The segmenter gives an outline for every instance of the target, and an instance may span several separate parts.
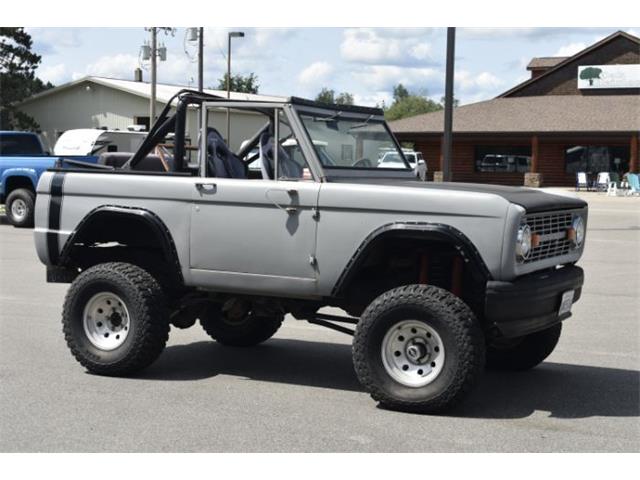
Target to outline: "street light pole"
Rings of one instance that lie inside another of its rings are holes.
[[[455,50],[455,27],[447,27],[447,34],[446,72],[445,89],[445,114],[443,145],[443,163],[442,167],[443,173],[443,180],[446,182],[451,181],[452,147],[452,132],[454,72]]]
[[[227,67],[226,85],[227,89],[227,99],[230,99],[231,83],[231,38],[240,38],[244,37],[244,32],[229,32],[228,35]],[[227,137],[226,142],[230,145],[231,138],[230,133],[230,110],[231,109],[227,108],[226,117],[226,133]]]
[[[155,120],[156,103],[157,61],[157,27],[151,27],[151,83],[150,106],[150,115],[149,126],[153,125]]]

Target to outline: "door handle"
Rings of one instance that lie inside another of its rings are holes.
[[[214,183],[210,183],[198,182],[196,183],[195,184],[195,188],[202,193],[215,193],[218,186]]]
[[[271,189],[266,192],[266,197],[279,209],[285,212],[289,215],[292,215],[298,212],[297,199],[298,201],[298,191],[294,189]],[[272,195],[279,192],[282,193],[286,193],[290,198],[293,204],[283,205],[276,199],[272,197]]]

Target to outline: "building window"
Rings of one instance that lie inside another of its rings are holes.
[[[144,125],[146,131],[148,132],[150,129],[150,117],[148,116],[134,116],[134,124],[137,125]]]
[[[530,171],[531,159],[531,146],[475,146],[475,167],[477,172],[495,172],[518,173],[525,173]]]
[[[589,173],[610,172],[616,172],[621,175],[627,172],[629,169],[630,147],[626,146],[570,146],[565,148],[565,156],[566,172],[570,173],[585,172]]]

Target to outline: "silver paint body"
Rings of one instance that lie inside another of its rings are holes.
[[[58,235],[60,250],[81,221],[95,208],[106,205],[145,209],[157,215],[166,226],[173,239],[186,285],[215,291],[303,298],[319,298],[329,296],[350,259],[369,235],[381,226],[401,222],[418,222],[448,225],[462,232],[476,248],[494,279],[507,281],[530,271],[576,261],[583,251],[579,249],[564,257],[523,266],[514,261],[515,235],[525,209],[496,194],[427,188],[327,182],[310,140],[304,133],[289,105],[278,105],[288,117],[315,181],[256,180],[176,176],[67,172],[64,178],[60,229],[54,233]],[[51,264],[47,251],[49,195],[53,172],[45,172],[38,185],[35,218],[35,240],[38,256],[43,263]]]

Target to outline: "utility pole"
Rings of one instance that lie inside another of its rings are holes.
[[[151,84],[150,107],[150,126],[154,125],[156,114],[155,116],[156,108],[156,94],[157,72],[157,27],[151,27]]]
[[[204,28],[200,27],[198,32],[198,91],[203,93],[203,57],[204,43],[203,38],[204,32]]]
[[[443,173],[443,180],[446,182],[451,181],[452,147],[452,134],[454,79],[455,45],[455,27],[447,27],[447,34],[446,70],[445,91],[445,111],[443,145],[443,163],[442,167]]]

